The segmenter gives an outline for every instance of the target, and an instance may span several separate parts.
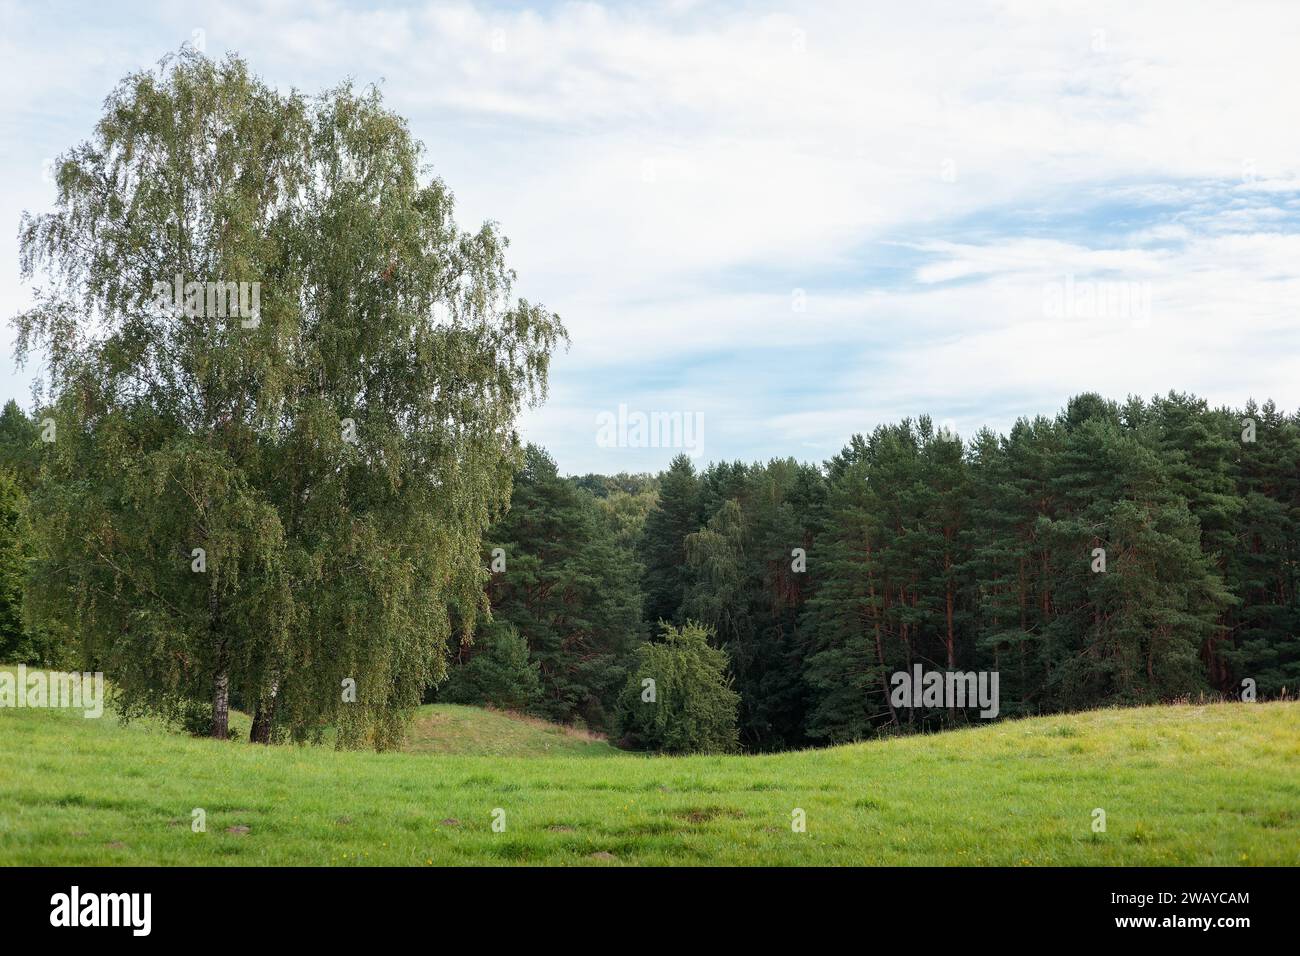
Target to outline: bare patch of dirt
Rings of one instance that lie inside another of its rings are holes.
[[[709,807],[686,808],[673,811],[674,815],[684,818],[693,823],[700,823],[707,822],[722,816],[738,819],[744,816],[744,812],[734,808],[713,806]]]

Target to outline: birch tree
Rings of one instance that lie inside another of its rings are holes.
[[[211,712],[211,736],[226,737],[231,701],[255,712],[253,739],[310,739],[334,725],[341,745],[392,746],[400,737],[403,715],[444,672],[446,644],[483,610],[482,530],[505,507],[521,451],[514,424],[522,407],[543,399],[550,355],[566,338],[558,316],[513,294],[505,240],[491,222],[472,232],[455,225],[451,192],[424,167],[421,146],[375,90],[343,86],[314,97],[269,88],[236,56],[217,62],[188,51],[124,79],[108,98],[92,138],[59,157],[54,211],[23,219],[20,235],[22,274],[35,285],[35,306],[16,317],[18,358],[41,362],[43,416],[54,424],[32,506],[36,559],[29,586],[29,613],[67,624],[120,689],[123,714]]]

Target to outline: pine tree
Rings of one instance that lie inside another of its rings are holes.
[[[449,669],[446,683],[438,688],[437,699],[457,704],[484,704],[521,712],[533,710],[543,695],[539,663],[531,657],[527,642],[511,624],[495,621],[480,628],[475,638],[474,654],[468,654]]]
[[[866,477],[869,469],[866,444],[860,436],[854,436],[849,445],[829,463],[824,528],[816,543],[817,590],[806,606],[801,627],[809,637],[811,649],[803,669],[810,696],[806,732],[810,738],[834,743],[866,737],[878,723],[898,721],[890,705],[885,647],[884,601],[874,552],[880,547],[881,524]]]
[[[1062,505],[1059,517],[1041,521],[1059,570],[1054,586],[1054,614],[1045,631],[1046,699],[1053,708],[1074,708],[1099,703],[1149,702],[1206,689],[1203,671],[1196,663],[1202,642],[1215,630],[1218,613],[1232,601],[1210,555],[1201,550],[1200,527],[1170,476],[1158,448],[1143,442],[1141,433],[1125,432],[1109,414],[1069,420],[1066,443],[1057,459],[1054,479]]]
[[[580,720],[603,729],[610,721],[609,710],[624,680],[631,653],[642,638],[637,568],[632,553],[618,544],[617,534],[591,495],[559,475],[554,461],[542,449],[531,445],[526,449],[524,466],[516,479],[509,512],[487,535],[488,562],[496,548],[504,561],[504,570],[490,575],[487,592],[495,624],[511,626],[527,644],[531,660],[539,669],[542,690],[530,709],[554,721]],[[476,659],[476,649],[461,651],[462,664]]]
[[[1225,568],[1230,589],[1242,602],[1225,616],[1226,643],[1219,647],[1224,667],[1211,675],[1219,689],[1237,696],[1245,679],[1253,680],[1258,695],[1273,695],[1300,687],[1300,413],[1290,418],[1280,413],[1271,401],[1260,407],[1251,402],[1229,422],[1237,439],[1237,490],[1243,503]]]
[[[1210,558],[1220,576],[1224,575],[1237,543],[1237,530],[1245,502],[1238,492],[1236,477],[1239,448],[1233,416],[1224,410],[1210,411],[1203,400],[1171,392],[1168,396],[1152,400],[1148,417],[1154,442],[1164,459],[1170,490],[1185,499],[1189,511],[1198,523],[1201,548]],[[1207,667],[1210,684],[1225,690],[1227,668],[1220,648],[1230,640],[1226,615],[1216,628],[1207,635],[1199,652]]]
[[[701,507],[701,492],[693,463],[684,453],[673,458],[668,470],[660,477],[658,500],[647,516],[641,541],[640,555],[643,568],[644,619],[652,624],[662,621],[680,623],[682,610],[691,578],[686,559],[685,542],[687,536],[699,530],[704,522]]]

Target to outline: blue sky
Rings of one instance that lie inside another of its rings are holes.
[[[524,435],[547,446],[566,473],[662,468],[676,448],[601,447],[596,418],[619,409],[700,416],[699,459],[828,458],[856,431],[923,412],[967,435],[983,424],[1004,429],[1020,414],[1054,413],[1072,393],[1091,388],[1116,398],[1178,389],[1232,405],[1271,396],[1287,409],[1300,408],[1300,128],[1283,105],[1300,82],[1300,7],[1294,4],[1023,3],[882,5],[876,13],[857,3],[470,4],[408,3],[16,4],[0,0],[0,225],[0,311],[12,316],[31,296],[18,279],[15,235],[21,211],[49,208],[48,161],[89,134],[105,95],[119,78],[190,41],[213,55],[238,50],[269,83],[314,92],[348,78],[381,84],[390,106],[407,116],[435,171],[455,191],[462,226],[493,218],[511,238],[518,293],[558,310],[574,342],[554,363],[550,401],[524,416]],[[0,395],[27,402],[34,369],[19,370],[0,359]]]

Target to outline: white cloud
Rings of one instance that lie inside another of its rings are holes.
[[[1300,129],[1277,112],[1296,79],[1300,7],[1282,2],[1225,8],[1178,4],[993,2],[965,9],[931,2],[870,9],[850,2],[778,7],[671,2],[640,9],[572,2],[519,11],[465,3],[422,3],[378,9],[283,0],[192,5],[49,29],[13,4],[2,5],[6,128],[22,130],[1,155],[0,218],[46,201],[31,171],[51,146],[86,136],[104,94],[125,69],[151,61],[203,27],[210,54],[236,48],[270,81],[314,91],[345,78],[380,82],[457,195],[464,222],[496,218],[510,237],[522,292],[559,310],[574,333],[574,350],[556,362],[552,404],[527,420],[529,435],[551,446],[566,471],[601,466],[578,422],[623,400],[647,408],[700,408],[710,416],[710,455],[747,456],[831,445],[884,417],[930,410],[967,431],[1006,412],[1051,412],[1072,390],[1197,391],[1225,402],[1266,395],[1300,406],[1294,347]],[[1140,329],[1054,325],[1043,317],[1043,285],[1063,277],[1150,283],[1152,322]],[[0,304],[13,311],[26,295],[7,274],[0,283]],[[11,230],[0,230],[0,257],[16,258]],[[807,311],[791,310],[792,289],[806,289]]]

